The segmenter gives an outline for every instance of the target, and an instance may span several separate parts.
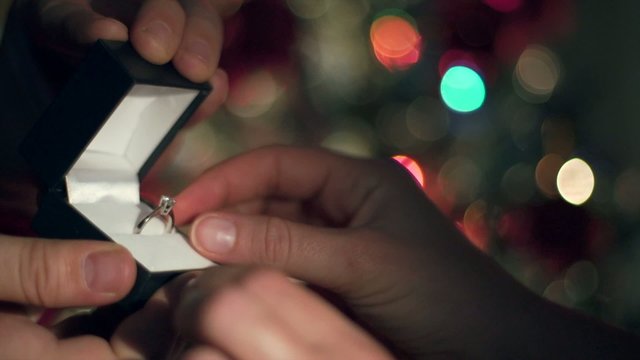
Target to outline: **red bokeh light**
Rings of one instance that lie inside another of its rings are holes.
[[[416,161],[409,157],[404,155],[398,155],[393,157],[393,159],[406,168],[412,175],[419,184],[422,189],[425,185],[425,179],[424,174],[420,166]]]
[[[414,25],[404,18],[396,15],[386,15],[375,20],[371,26],[370,37],[374,53],[379,62],[389,70],[404,70],[417,63],[420,58],[421,50],[421,37]]]

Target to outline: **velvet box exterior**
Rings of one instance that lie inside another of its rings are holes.
[[[34,230],[43,237],[67,239],[97,239],[119,243],[130,251],[138,263],[136,284],[130,293],[121,303],[125,307],[139,307],[163,284],[181,272],[208,267],[214,264],[195,252],[179,232],[165,233],[162,218],[153,218],[141,234],[134,234],[134,226],[155,207],[142,201],[140,195],[140,181],[191,115],[211,90],[209,84],[196,84],[184,78],[170,65],[155,65],[147,62],[138,55],[129,43],[98,41],[91,49],[72,77],[23,141],[21,152],[43,184],[38,211],[33,223]]]

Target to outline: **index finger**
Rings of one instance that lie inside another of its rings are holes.
[[[244,154],[226,161],[206,172],[176,197],[177,203],[175,208],[177,223],[188,222],[201,213],[209,210],[218,209],[251,200],[272,197],[283,198],[287,200],[306,200],[314,202],[336,223],[343,223],[348,220],[373,191],[377,189],[381,183],[384,174],[372,167],[372,163],[349,158],[318,149],[306,149],[276,146],[264,148]]]

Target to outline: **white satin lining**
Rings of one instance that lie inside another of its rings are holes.
[[[139,235],[134,234],[134,228],[138,221],[151,212],[152,208],[140,201],[139,171],[177,120],[197,95],[197,90],[173,88],[147,85],[135,85],[112,114],[99,132],[73,166],[65,178],[69,202],[87,219],[117,243],[128,249],[139,263],[152,272],[181,271],[199,269],[214,265],[211,261],[198,254],[188,243],[184,235],[178,233],[164,234],[164,222],[159,218],[153,218]]]

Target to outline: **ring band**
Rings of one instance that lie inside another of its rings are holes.
[[[134,234],[140,234],[143,229],[152,218],[157,217],[161,218],[165,224],[165,233],[172,233],[174,229],[174,216],[172,210],[176,203],[175,199],[165,195],[162,195],[159,202],[157,207],[153,209],[151,213],[150,213],[137,223],[134,230]]]

